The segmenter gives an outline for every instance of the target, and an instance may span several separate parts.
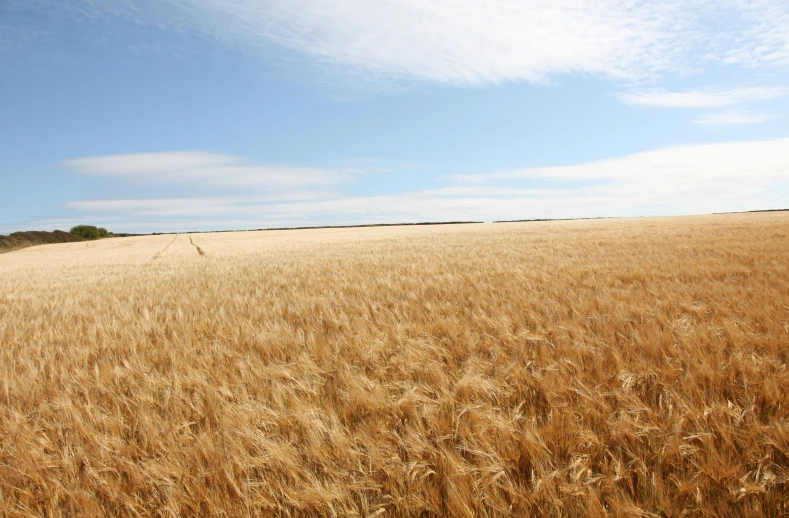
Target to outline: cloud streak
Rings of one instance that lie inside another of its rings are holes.
[[[778,118],[774,115],[763,113],[756,113],[745,110],[731,110],[726,112],[711,113],[693,120],[693,124],[705,126],[724,126],[744,124],[752,124],[764,122]]]
[[[775,99],[789,95],[789,88],[783,87],[751,87],[747,88],[692,89],[681,91],[669,91],[665,89],[657,89],[620,94],[620,99],[629,104],[660,107],[683,108],[703,108],[728,107],[741,104]]]
[[[323,188],[348,181],[356,170],[336,170],[280,165],[261,165],[230,155],[197,151],[174,151],[170,152],[127,154],[82,158],[65,161],[62,165],[73,174],[88,176],[131,180],[144,183],[167,184],[178,184],[208,188],[219,188],[224,190],[243,189],[278,191],[290,189]]]

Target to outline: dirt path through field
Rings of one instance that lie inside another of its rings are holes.
[[[191,235],[190,234],[188,235],[190,244],[194,247],[200,256],[203,257],[205,256],[205,253],[203,249],[199,246],[195,244]]]
[[[178,236],[178,234],[176,234],[173,239],[173,240],[168,243],[163,249],[159,251],[152,257],[152,261],[154,261],[158,259],[162,254],[166,252],[169,247],[177,240]]]

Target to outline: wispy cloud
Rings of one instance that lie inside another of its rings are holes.
[[[744,110],[731,110],[722,112],[708,114],[698,118],[693,121],[694,124],[706,126],[722,126],[744,124],[752,124],[764,122],[776,119],[775,115],[763,113],[756,113]]]
[[[195,31],[254,52],[269,54],[272,46],[284,47],[310,60],[372,79],[414,80],[445,84],[482,84],[515,81],[546,82],[554,76],[569,73],[596,74],[618,79],[646,78],[669,71],[690,71],[706,67],[711,63],[769,67],[789,65],[789,5],[783,0],[756,0],[749,2],[731,0],[673,0],[644,2],[627,0],[493,0],[485,2],[474,0],[236,0],[123,0],[119,2],[76,1],[87,11],[130,17],[135,21],[185,31]]]
[[[332,186],[349,180],[354,170],[337,170],[279,165],[257,164],[232,155],[195,151],[175,151],[171,152],[127,154],[82,158],[65,161],[62,165],[72,173],[87,176],[121,178],[140,182],[166,184],[178,184],[227,190],[238,189],[276,190],[312,188]]]
[[[492,173],[451,177],[445,186],[432,190],[364,196],[331,195],[297,199],[277,199],[259,195],[200,197],[194,198],[118,200],[81,200],[69,202],[66,207],[78,214],[120,230],[165,230],[249,228],[308,225],[451,220],[478,220],[702,213],[722,211],[760,209],[789,205],[789,139],[712,144],[666,148],[610,159],[563,167],[530,168]]]
[[[789,66],[789,3],[772,0],[752,0],[746,1],[729,0],[721,4],[728,9],[737,13],[738,17],[736,25],[742,28],[729,35],[728,39],[737,43],[720,47],[723,52],[724,62],[731,64],[737,64],[749,67],[765,65],[774,66]],[[729,28],[723,27],[721,33]]]
[[[725,107],[754,102],[770,100],[789,95],[789,88],[783,87],[749,87],[747,88],[722,88],[692,89],[680,91],[671,91],[664,89],[656,89],[632,92],[621,94],[620,99],[629,104],[663,107],[688,108],[702,108]]]
[[[301,191],[284,193],[268,196],[226,196],[175,198],[132,199],[92,200],[77,200],[66,202],[62,207],[72,209],[85,213],[100,214],[104,216],[127,216],[131,214],[141,217],[160,217],[177,216],[204,217],[223,216],[248,212],[254,213],[258,212],[261,205],[275,203],[299,201],[308,201],[326,198],[326,193],[319,191]]]

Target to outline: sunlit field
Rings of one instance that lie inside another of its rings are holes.
[[[789,503],[789,212],[697,217],[164,235],[38,246],[0,255],[0,516],[537,516],[788,516]]]

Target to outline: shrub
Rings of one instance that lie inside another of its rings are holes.
[[[107,237],[109,233],[108,233],[107,229],[89,225],[79,225],[71,228],[70,231],[71,234],[77,235],[85,239],[92,240]]]

